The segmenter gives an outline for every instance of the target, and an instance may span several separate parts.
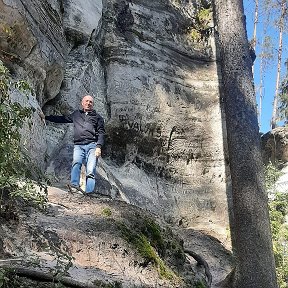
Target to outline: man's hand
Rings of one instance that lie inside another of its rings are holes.
[[[40,118],[46,127],[45,116],[41,109],[39,108],[38,107],[37,111]]]
[[[101,155],[101,148],[100,147],[96,147],[95,154],[96,158],[99,158]]]

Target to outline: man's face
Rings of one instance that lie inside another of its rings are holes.
[[[84,96],[81,102],[82,107],[85,112],[88,111],[94,110],[93,109],[93,104],[94,102],[92,96],[88,95],[86,96]]]

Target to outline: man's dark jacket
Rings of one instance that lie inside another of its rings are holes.
[[[92,142],[96,142],[98,147],[103,146],[104,142],[105,129],[104,128],[104,121],[102,117],[94,110],[87,112],[82,111],[84,110],[75,110],[72,114],[65,116],[55,116],[53,115],[49,116],[45,116],[45,120],[47,120],[56,123],[73,123],[74,127],[74,144],[79,145],[83,145],[88,144]]]

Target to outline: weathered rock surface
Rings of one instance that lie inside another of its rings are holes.
[[[281,176],[277,180],[274,186],[272,187],[271,192],[278,192],[287,193],[288,189],[288,164],[287,166],[288,160],[288,127],[278,127],[267,133],[263,135],[261,139],[262,141],[262,152],[263,160],[266,165],[270,163],[274,164],[280,171]]]
[[[67,0],[63,1],[49,0],[0,0],[0,57],[11,70],[15,78],[26,78],[31,84],[34,91],[27,105],[32,105],[35,109],[32,131],[25,135],[28,149],[39,167],[47,172],[60,188],[69,181],[72,145],[72,125],[42,124],[36,110],[41,108],[47,115],[68,113],[79,107],[80,98],[85,94],[95,95],[95,108],[106,119],[107,139],[98,169],[97,188],[100,192],[107,193],[162,216],[171,224],[205,230],[229,246],[226,233],[228,224],[226,191],[229,183],[229,169],[225,165],[223,121],[221,115],[218,76],[212,29],[203,30],[202,39],[196,40],[190,32],[201,7],[207,8],[209,4],[204,1],[162,1],[142,0],[123,1],[117,0],[94,1]]]
[[[265,164],[268,164],[269,162],[281,164],[282,162],[283,164],[288,162],[288,127],[278,127],[269,132],[265,134],[261,137],[262,143],[262,150],[263,160]]]
[[[223,139],[219,100],[218,81],[212,38],[207,38],[207,43],[196,44],[185,29],[191,19],[188,15],[189,9],[197,14],[197,10],[191,5],[184,5],[166,1],[153,2],[147,1],[134,1],[120,5],[117,1],[109,1],[104,12],[104,27],[105,31],[103,49],[107,83],[107,98],[110,109],[110,120],[107,124],[108,139],[107,150],[110,159],[120,166],[121,180],[126,188],[126,193],[131,202],[141,206],[146,202],[146,207],[158,211],[160,206],[167,215],[183,221],[188,225],[195,225],[198,221],[206,225],[210,220],[221,227],[224,223],[227,216],[223,209],[226,205],[226,180],[223,150]],[[143,170],[148,177],[144,187],[140,190],[136,183],[143,183]]]
[[[108,199],[91,198],[69,193],[51,186],[48,190],[49,204],[46,210],[42,212],[31,207],[9,203],[8,199],[0,205],[8,209],[2,209],[0,217],[1,223],[0,267],[11,265],[24,274],[20,267],[24,267],[27,275],[27,271],[31,271],[36,275],[54,275],[55,279],[60,279],[63,275],[66,281],[81,283],[86,287],[107,287],[128,287],[199,287],[201,281],[206,288],[206,278],[204,268],[192,258],[185,256],[183,248],[183,241],[172,232],[171,228],[160,219],[141,209],[121,201],[112,201]],[[219,277],[223,279],[227,273],[231,258],[228,252],[217,240],[192,230],[179,229],[178,233],[185,238],[190,239],[185,248],[199,254],[208,263],[213,279],[213,287]],[[155,263],[152,256],[157,255],[159,262]],[[222,261],[215,261],[219,256]]]

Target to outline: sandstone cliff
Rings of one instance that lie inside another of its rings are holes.
[[[32,86],[34,92],[29,102],[35,109],[43,109],[45,114],[68,113],[77,108],[82,95],[91,94],[95,96],[97,111],[105,117],[107,130],[107,140],[102,163],[99,170],[99,188],[113,194],[119,194],[128,202],[161,214],[170,221],[204,229],[210,227],[218,233],[224,233],[227,226],[227,172],[225,167],[218,77],[212,28],[201,31],[202,39],[197,38],[192,34],[200,10],[209,7],[209,3],[173,1],[84,1],[0,0],[1,26],[1,56],[16,78],[26,78]],[[50,174],[57,176],[58,185],[66,183],[69,176],[71,157],[71,126],[43,124],[35,111],[33,130],[26,135],[26,146],[39,166]]]

